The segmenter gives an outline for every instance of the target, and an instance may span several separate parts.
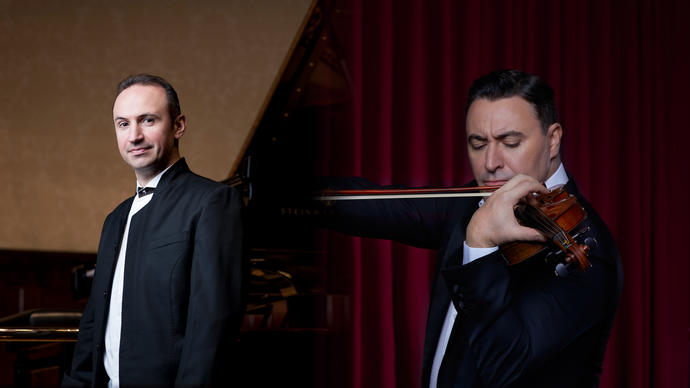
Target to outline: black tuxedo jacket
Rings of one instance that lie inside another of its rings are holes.
[[[241,203],[239,194],[230,187],[193,174],[183,159],[175,163],[162,177],[150,202],[132,217],[129,232],[124,279],[119,369],[121,386],[205,386],[216,382],[219,364],[226,363],[232,354],[243,311],[242,283],[243,277]],[[90,298],[82,318],[71,371],[65,375],[63,386],[103,386],[109,380],[103,366],[104,340],[114,271],[127,218],[134,197],[124,201],[106,218],[101,235],[95,274]]]
[[[608,229],[593,209],[579,193],[571,177],[565,190],[576,196],[588,213],[588,217],[578,229],[590,227],[586,235],[595,238],[599,245],[588,254],[592,267],[583,272],[574,272],[564,277],[555,277],[553,264],[546,263],[542,257],[534,257],[514,266],[509,266],[499,251],[462,266],[462,258],[466,227],[478,204],[478,199],[442,199],[339,201],[333,204],[324,226],[359,236],[391,239],[415,246],[438,250],[438,262],[427,321],[422,370],[422,387],[428,386],[434,355],[449,304],[453,301],[459,313],[439,372],[438,387],[597,387],[607,341],[622,288],[622,275],[618,250]],[[358,178],[343,180],[329,180],[325,184],[332,188],[374,188],[378,186]]]

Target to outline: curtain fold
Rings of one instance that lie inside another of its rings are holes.
[[[348,115],[349,131],[330,134],[329,157],[330,174],[363,176],[381,184],[448,186],[462,184],[472,179],[466,154],[464,119],[467,89],[474,78],[498,68],[518,68],[541,75],[555,88],[564,131],[562,150],[565,166],[613,232],[622,254],[625,279],[623,294],[605,360],[601,387],[688,387],[688,257],[686,220],[690,214],[686,199],[688,186],[687,109],[690,65],[686,27],[690,7],[684,0],[576,1],[334,0],[340,20],[333,33],[337,36],[351,82],[353,100]],[[352,383],[354,387],[417,387],[420,381],[422,348],[429,295],[435,266],[435,253],[394,243],[332,235],[331,247],[337,251],[336,259],[347,263],[347,275],[353,304]]]

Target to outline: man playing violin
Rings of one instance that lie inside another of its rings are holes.
[[[449,198],[439,199],[406,199],[335,202],[335,217],[326,221],[332,228],[361,236],[391,239],[439,251],[436,277],[432,292],[425,339],[422,374],[424,387],[598,387],[605,350],[622,287],[622,275],[618,250],[608,228],[579,192],[573,180],[565,171],[559,153],[563,130],[558,120],[552,88],[539,77],[516,70],[499,70],[478,78],[470,88],[466,114],[467,147],[476,185],[501,186],[485,200]],[[561,184],[587,211],[587,218],[577,227],[580,241],[587,241],[590,267],[580,270],[571,268],[554,274],[554,252],[547,250],[518,264],[509,266],[499,246],[513,241],[540,241],[549,244],[538,230],[520,224],[514,213],[514,206]],[[335,184],[349,188],[373,188],[377,186],[358,178]]]

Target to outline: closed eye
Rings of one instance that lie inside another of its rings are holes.
[[[486,143],[480,143],[476,144],[474,143],[470,143],[470,146],[472,150],[480,150],[486,146]]]
[[[486,139],[475,135],[470,135],[468,139],[468,143],[471,149],[474,150],[479,150],[485,147],[487,143]]]
[[[502,142],[502,144],[508,148],[515,148],[519,147],[524,137],[524,135],[520,132],[515,131],[511,131],[502,135],[497,138]]]

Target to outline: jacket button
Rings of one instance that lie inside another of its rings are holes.
[[[103,292],[103,295],[104,299],[107,299],[108,295],[108,291],[107,290]]]
[[[96,346],[96,351],[100,351],[100,346],[101,348],[100,344],[96,344],[95,348]]]

